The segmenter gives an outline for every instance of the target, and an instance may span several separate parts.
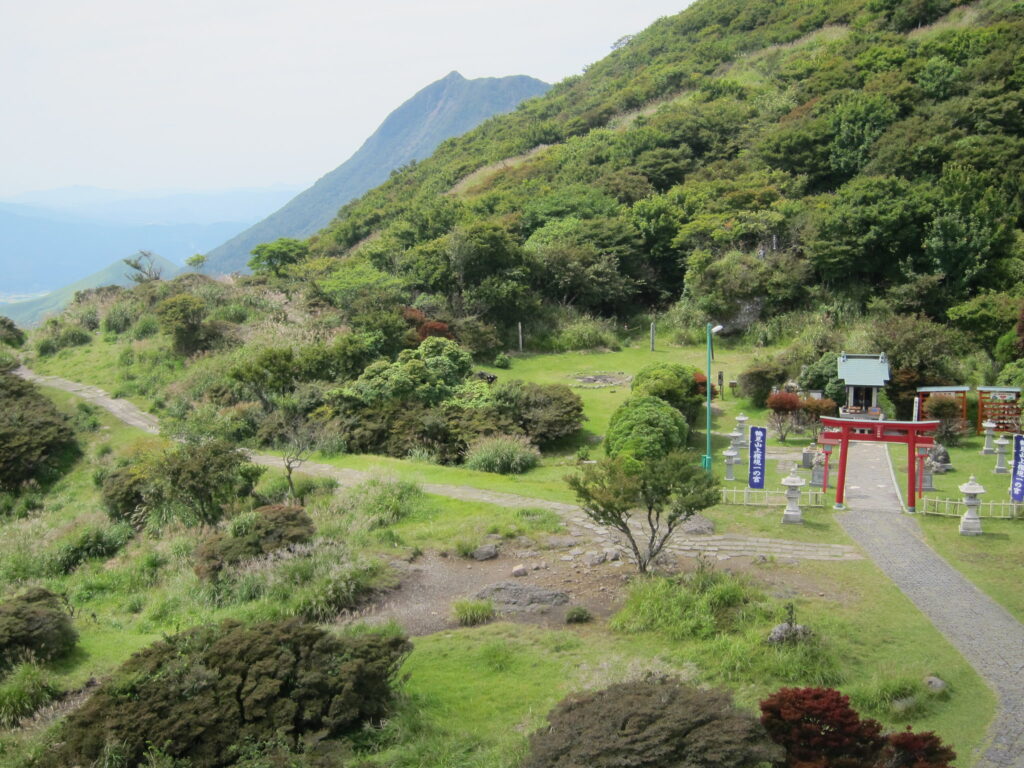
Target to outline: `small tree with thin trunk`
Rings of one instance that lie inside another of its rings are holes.
[[[321,439],[320,430],[317,425],[311,423],[297,413],[287,416],[286,424],[283,435],[284,439],[282,446],[283,451],[282,456],[290,498],[304,505],[304,499],[299,499],[296,492],[292,474],[307,461],[312,453],[318,449]]]
[[[579,474],[565,477],[588,517],[600,525],[614,528],[623,534],[628,541],[639,573],[647,573],[651,563],[662,551],[676,529],[696,512],[713,505],[718,499],[718,485],[713,476],[703,471],[696,455],[689,452],[673,452],[664,457],[643,461],[624,456],[606,459],[594,465],[585,466]]]
[[[785,392],[779,392],[770,395],[765,403],[772,412],[768,419],[769,424],[776,432],[783,443],[794,425],[794,415],[800,410],[801,404],[800,399],[796,394]]]

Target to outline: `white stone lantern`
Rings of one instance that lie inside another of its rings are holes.
[[[993,445],[994,435],[994,431],[997,425],[989,419],[981,423],[984,430],[985,438],[984,446],[980,453],[982,455],[991,455],[995,453],[995,450]]]
[[[787,505],[784,512],[782,520],[783,524],[802,524],[802,514],[799,503],[801,488],[806,484],[805,480],[797,475],[796,465],[794,464],[789,475],[780,482],[786,488],[786,492]]]
[[[737,455],[743,448],[742,442],[743,434],[737,429],[735,429],[728,434],[730,441],[729,449],[737,452]]]
[[[958,487],[962,495],[966,510],[960,521],[959,530],[960,535],[979,535],[983,534],[980,518],[978,514],[978,509],[980,505],[980,495],[985,493],[985,488],[978,483],[972,474],[967,482]]]
[[[995,474],[1009,474],[1010,470],[1007,466],[1006,458],[1010,441],[1005,438],[1005,436],[1001,436],[993,442],[995,442],[996,458],[996,465],[994,471]]]
[[[746,423],[750,418],[741,412],[736,418],[736,429],[740,434],[740,439],[736,446],[739,448],[744,448],[748,446],[748,440],[746,427]]]
[[[739,453],[735,450],[731,448],[723,451],[723,455],[725,458],[725,463],[726,469],[725,480],[730,481],[735,481],[734,468],[738,454]]]

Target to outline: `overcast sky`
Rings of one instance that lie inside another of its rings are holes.
[[[607,55],[613,42],[685,7],[687,0],[373,0],[0,0],[0,196],[73,185],[128,189],[209,189],[286,184],[307,185],[348,158],[394,108],[425,86],[455,69],[468,78],[525,74],[554,83]]]

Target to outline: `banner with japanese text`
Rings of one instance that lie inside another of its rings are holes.
[[[748,473],[748,487],[755,489],[763,489],[765,479],[767,430],[763,427],[751,426],[749,442],[750,446]]]
[[[1014,437],[1013,468],[1011,478],[1011,497],[1014,502],[1024,502],[1024,435],[1017,435]]]

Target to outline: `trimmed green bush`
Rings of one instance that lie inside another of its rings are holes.
[[[74,435],[66,417],[58,411],[52,402],[42,394],[36,386],[8,373],[0,373],[0,490],[16,490],[27,480],[40,478],[44,473],[53,468],[60,453],[74,444]]]
[[[648,395],[635,395],[620,405],[612,415],[606,437],[605,448],[608,456],[628,455],[638,460],[648,460],[662,457],[685,446],[689,432],[685,419],[679,411],[660,398]]]
[[[539,384],[517,380],[497,383],[491,390],[490,395],[497,411],[524,432],[530,439],[538,444],[544,444],[576,433],[585,419],[582,399],[565,384]]]
[[[786,370],[782,365],[774,361],[754,361],[748,368],[739,375],[738,380],[741,393],[756,407],[764,407],[767,399],[774,387],[781,384],[786,379]]]
[[[698,372],[696,368],[675,363],[661,362],[645,366],[635,376],[632,383],[632,391],[638,395],[648,395],[658,397],[681,412],[690,427],[694,424],[701,412],[705,397],[695,376]]]
[[[600,691],[569,696],[548,714],[549,725],[533,733],[530,738],[530,755],[523,764],[524,768],[566,768],[571,765],[604,768],[627,766],[635,768],[709,768],[713,766],[751,768],[780,759],[783,751],[771,743],[756,718],[734,706],[729,692],[717,689],[699,690],[670,679],[621,683]]]
[[[196,551],[195,573],[202,579],[216,579],[224,568],[286,547],[310,541],[315,533],[314,523],[301,507],[273,505],[258,508],[253,515],[234,519],[226,534],[215,534],[201,544]]]
[[[28,655],[40,661],[46,661],[63,656],[73,648],[79,638],[61,599],[49,590],[33,587],[14,599],[0,603],[0,668],[9,667]]]
[[[388,714],[393,698],[392,688],[398,668],[411,647],[405,637],[375,634],[341,637],[296,619],[248,626],[229,621],[217,626],[200,627],[165,639],[134,655],[64,723],[58,743],[43,761],[47,766],[88,765],[102,757],[110,745],[116,745],[124,765],[140,765],[151,745],[170,758],[189,760],[193,768],[218,768],[235,763],[239,747],[279,740],[288,748],[308,747],[358,731]]]
[[[472,444],[466,453],[465,464],[468,468],[481,471],[504,474],[520,474],[528,471],[536,466],[540,459],[540,452],[526,437],[497,435],[492,437],[485,437]]]

